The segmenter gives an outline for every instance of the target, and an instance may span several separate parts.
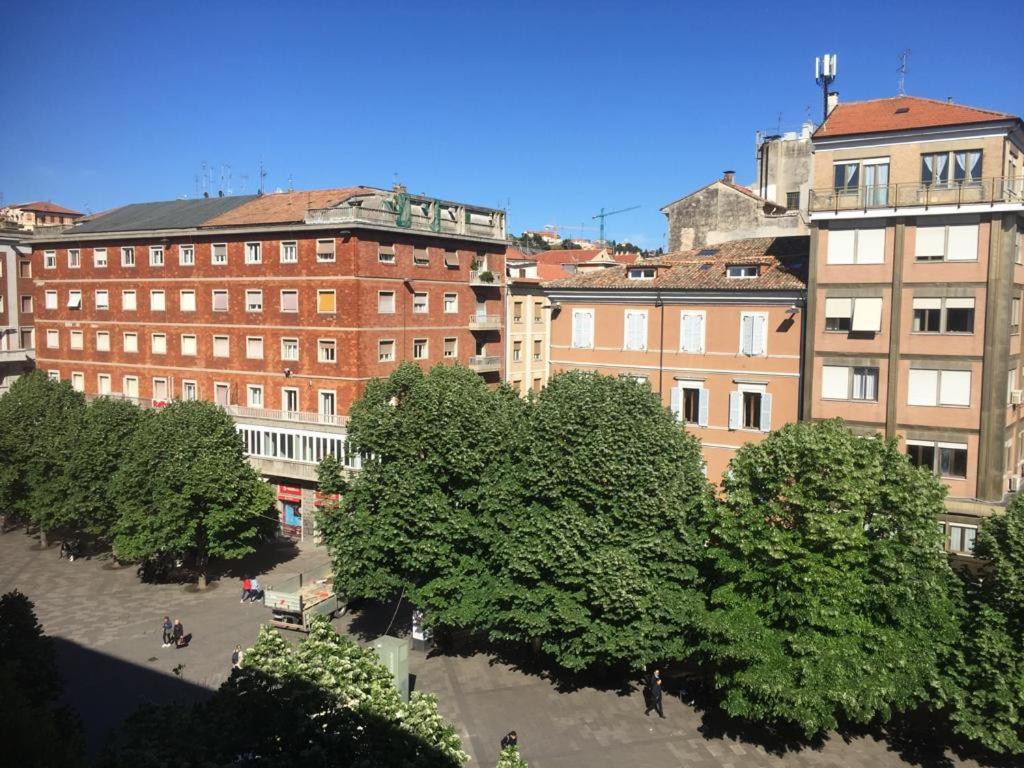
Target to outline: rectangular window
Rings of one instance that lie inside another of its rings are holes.
[[[110,333],[107,331],[97,331],[95,342],[97,351],[110,351]]]
[[[185,312],[196,312],[196,290],[186,289],[179,292],[179,303],[180,311]]]
[[[77,392],[84,392],[85,386],[85,378],[84,373],[78,372],[72,372],[71,377],[71,387]]]
[[[297,313],[299,309],[298,290],[286,289],[281,291],[280,297],[281,307],[281,312],[286,313]]]
[[[336,413],[336,392],[322,390],[318,392],[318,412],[321,417],[333,417]]]
[[[704,353],[705,337],[705,312],[689,312],[683,311],[681,315],[680,346],[680,351],[693,354],[700,354]]]
[[[1010,319],[1011,333],[1015,334],[1020,332],[1019,331],[1021,316],[1021,299],[1018,297],[1013,297],[1011,301],[1011,315]]]
[[[539,301],[534,302],[533,321],[535,324],[539,324],[543,322],[543,303]]]
[[[335,240],[332,238],[328,239],[317,239],[317,262],[334,262],[336,257],[335,250]]]
[[[324,363],[333,363],[337,361],[336,348],[336,341],[332,339],[320,339],[318,342],[318,361]]]
[[[228,261],[228,251],[226,243],[216,243],[211,245],[211,263],[214,265],[226,265]]]
[[[444,263],[447,268],[458,268],[460,263],[459,255],[456,250],[445,250],[444,255]]]
[[[860,165],[858,161],[851,163],[834,163],[834,186],[836,193],[840,194],[845,193],[856,193],[859,187],[859,177]]]
[[[108,264],[107,248],[95,248],[93,251],[93,255],[94,267],[99,268],[106,268]]]
[[[647,279],[653,279],[656,273],[656,269],[649,267],[643,268],[633,268],[629,269],[627,275],[628,279],[642,280]],[[729,276],[733,276],[730,272]]]
[[[179,262],[181,266],[193,266],[195,263],[195,250],[193,245],[179,245]]]
[[[787,192],[786,197],[786,208],[791,211],[799,209],[800,205],[800,191],[795,191],[793,192]]]
[[[428,294],[425,292],[416,292],[413,297],[413,305],[412,309],[413,313],[428,313]]]
[[[624,350],[639,351],[646,350],[647,346],[647,311],[629,311],[627,310],[624,315],[625,326],[624,327]]]
[[[186,380],[182,382],[182,399],[186,401],[194,401],[198,399],[198,384],[194,381]]]
[[[378,313],[395,313],[395,295],[393,291],[378,291]]]
[[[150,311],[165,311],[166,307],[166,302],[165,291],[161,290],[152,290],[150,293]]]
[[[228,312],[228,290],[212,290],[212,310],[216,312]]]
[[[57,261],[56,251],[51,250],[44,252],[44,269],[56,269]]]
[[[920,261],[977,261],[979,245],[979,223],[955,224],[920,224],[915,227],[915,260]]]
[[[443,309],[444,313],[458,313],[458,293],[445,293],[443,299]]]
[[[754,278],[758,277],[760,269],[759,265],[731,265],[727,267],[727,277],[736,279],[749,278]]]
[[[457,339],[449,337],[444,339],[444,351],[443,353],[445,358],[453,358],[457,357]]]
[[[33,312],[33,303],[31,295],[25,295],[20,297],[20,312],[24,314],[29,314]],[[2,295],[0,295],[0,311],[3,307],[2,302]]]
[[[281,392],[282,406],[282,411],[289,413],[297,413],[299,410],[299,390],[295,388],[282,388]]]
[[[940,298],[914,298],[912,303],[913,309],[913,315],[912,332],[917,333],[939,333],[941,326],[941,308],[942,302]]]
[[[766,355],[766,337],[767,313],[741,313],[741,335],[740,352],[745,355],[752,356]]]
[[[953,175],[955,183],[972,185],[980,183],[982,167],[982,150],[972,150],[968,151],[954,151]]]
[[[125,332],[123,335],[123,351],[126,353],[138,353],[138,335],[134,332]]]
[[[378,346],[378,358],[379,362],[387,362],[395,360],[395,342],[392,340],[380,340]]]
[[[572,316],[572,347],[589,349],[594,347],[594,309],[574,309]]]
[[[19,262],[19,276],[23,278],[32,278],[32,269],[30,260],[23,260]]]
[[[111,378],[110,374],[98,374],[97,379],[97,393],[100,395],[110,395],[112,390]]]
[[[46,332],[47,348],[54,349],[59,348],[59,330],[49,329]]]
[[[80,249],[68,249],[68,267],[74,269],[81,268],[81,253]]]
[[[824,365],[822,369],[822,390],[821,395],[823,399],[842,400],[848,400],[850,396],[850,368],[846,366],[832,366]]]
[[[852,332],[860,332],[879,333],[881,328],[882,298],[857,298],[854,302],[852,322]]]
[[[739,389],[729,394],[729,429],[755,429],[766,432],[771,430],[772,396],[765,391],[765,386],[759,384],[741,385]]]
[[[261,312],[263,308],[263,297],[262,290],[254,289],[246,290],[246,312]]]
[[[250,359],[263,359],[263,337],[246,337],[246,357]]]
[[[121,247],[121,263],[122,267],[134,267],[136,263],[135,258],[135,247]]]
[[[921,167],[921,183],[926,186],[937,185],[944,185],[948,184],[949,178],[949,152],[941,153],[929,153],[921,155],[922,164]]]
[[[693,424],[700,424],[700,405],[702,389],[695,387],[681,387],[682,409],[682,416],[686,423]]]
[[[935,472],[935,462],[936,450],[935,445],[931,443],[915,442],[907,441],[907,453],[908,459],[912,465],[926,469],[931,472]]]
[[[318,313],[336,313],[336,295],[334,290],[327,290],[321,289],[317,291],[317,303]]]
[[[413,355],[414,359],[422,360],[428,357],[428,339],[413,339]]]
[[[940,476],[952,478],[967,478],[967,445],[938,443],[938,472]]]
[[[58,309],[59,302],[58,297],[58,292],[55,290],[46,290],[44,296],[44,306],[46,310],[54,310]]]
[[[879,369],[874,367],[854,367],[852,373],[852,392],[851,396],[853,400],[877,401],[878,395],[878,391]]]
[[[84,349],[84,332],[80,330],[71,330],[69,338],[69,347],[73,350],[80,350]]]
[[[523,342],[518,340],[513,342],[512,358],[513,362],[520,362],[522,359],[522,348]]]
[[[826,298],[825,307],[825,331],[842,332],[849,333],[852,329],[853,305],[854,300],[850,298]]]
[[[539,339],[535,339],[533,342],[533,361],[540,361],[542,358],[542,341]]]
[[[150,246],[149,251],[149,260],[150,266],[161,267],[165,264],[164,246]]]
[[[82,294],[81,290],[70,290],[68,294],[68,299],[67,308],[77,310],[82,308]]]
[[[971,371],[942,371],[926,369],[910,369],[908,387],[908,404],[923,406],[970,406],[971,382]]]
[[[282,241],[280,244],[280,263],[298,263],[298,250],[297,241]]]
[[[977,532],[977,527],[975,526],[947,523],[947,531],[946,544],[947,550],[953,553],[969,556],[973,556]]]
[[[166,354],[167,350],[167,345],[166,334],[162,333],[153,333],[151,336],[151,350],[153,354]]]
[[[742,425],[744,429],[760,429],[760,424],[761,404],[762,392],[742,392]]]
[[[245,245],[245,256],[244,260],[246,264],[258,264],[262,263],[262,243],[258,242],[247,242]]]
[[[226,383],[214,383],[214,391],[215,397],[214,402],[221,407],[226,407],[231,404],[230,391],[230,386]]]
[[[155,403],[165,403],[168,399],[169,395],[168,390],[168,383],[166,378],[154,378],[152,381],[152,398]]]
[[[135,290],[124,290],[122,293],[122,311],[135,311],[137,308],[137,298]]]
[[[133,376],[124,376],[122,383],[122,393],[124,396],[137,399],[139,396],[139,382],[137,377]]]
[[[95,295],[95,306],[97,310],[109,310],[109,290],[96,290]]]
[[[387,264],[391,265],[396,263],[396,259],[394,247],[392,245],[378,244],[378,262],[382,264]]]
[[[258,385],[247,385],[247,401],[248,407],[257,408],[262,408],[264,404],[263,393],[263,387]]]
[[[182,356],[197,356],[197,336],[193,334],[182,334],[180,338],[180,348]]]
[[[950,333],[973,333],[974,327],[975,302],[974,298],[947,298],[945,302],[945,332]]]
[[[420,248],[416,247],[413,251],[413,263],[417,266],[429,266],[429,256],[427,248]]]
[[[827,263],[836,265],[851,264],[884,264],[885,227],[874,227],[855,229],[837,227],[829,230],[827,242]]]
[[[213,342],[212,351],[213,357],[226,358],[230,356],[230,344],[228,336],[223,336],[215,335],[213,338]]]
[[[297,361],[299,358],[299,338],[282,338],[281,355],[282,360],[287,361]]]

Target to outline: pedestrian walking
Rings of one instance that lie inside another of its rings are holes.
[[[258,580],[255,576],[251,581],[250,588],[250,602],[253,603],[257,602],[262,596],[263,589]]]
[[[664,719],[662,703],[662,683],[659,669],[655,668],[648,677],[645,691],[647,702],[645,716],[649,716],[650,712],[653,710],[657,712],[660,718]]]
[[[181,621],[175,618],[172,633],[173,643],[177,649],[187,647],[191,636],[185,634]]]
[[[236,645],[231,655],[232,668],[238,668],[241,666],[244,655],[244,653],[241,648],[240,645]]]
[[[245,577],[242,582],[242,589],[240,603],[242,603],[249,599],[251,592],[251,580],[247,577]]]
[[[517,732],[513,730],[509,732],[502,738],[500,744],[502,750],[510,747],[518,749],[518,741]]]
[[[162,647],[166,648],[172,646],[173,636],[173,632],[174,626],[169,616],[165,616],[163,619],[162,628]]]

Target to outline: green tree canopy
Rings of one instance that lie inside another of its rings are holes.
[[[84,407],[84,398],[66,382],[50,380],[44,372],[36,371],[18,378],[0,399],[0,454],[4,459],[0,464],[0,508],[22,519],[31,521],[39,527],[44,545],[48,531],[61,526],[74,525],[77,510],[71,500],[71,487],[73,480],[64,470],[66,459],[71,452]]]
[[[1004,515],[989,519],[978,533],[975,554],[987,561],[980,583],[971,586],[969,608],[963,628],[961,650],[964,660],[953,712],[953,720],[958,733],[996,752],[1020,756],[1024,754],[1024,496],[1017,494]]]
[[[796,724],[809,736],[835,727],[840,719],[863,723],[924,702],[941,676],[940,664],[950,653],[959,629],[955,582],[942,549],[936,516],[942,512],[945,489],[932,474],[912,467],[893,442],[855,436],[838,421],[790,424],[738,452],[731,465],[708,552],[712,585],[710,610],[700,651],[714,666],[715,686],[720,692],[724,709],[734,716],[763,722]]]
[[[496,768],[528,768],[528,764],[520,755],[517,747],[504,747],[500,753]]]
[[[696,568],[704,542],[697,529],[710,499],[698,441],[684,431],[646,383],[579,372],[556,374],[531,405],[526,433],[527,451],[516,469],[521,503],[500,509],[493,563],[497,573],[491,636],[523,642],[536,641],[564,667],[574,671],[598,664],[628,663],[636,669],[661,658],[683,658],[687,653],[687,634],[703,607]]]
[[[308,636],[295,647],[270,628],[263,628],[254,647],[246,652],[242,668],[235,670],[210,701],[190,706],[147,707],[128,720],[112,741],[99,764],[108,768],[201,765],[212,768],[234,766],[245,756],[245,765],[308,768],[379,766],[383,768],[458,768],[468,759],[453,727],[439,715],[434,697],[415,692],[408,703],[402,702],[388,672],[373,652],[336,633],[324,617],[315,617]]]
[[[199,568],[202,580],[208,556],[235,559],[248,555],[277,525],[271,511],[273,492],[246,460],[241,440],[230,417],[217,405],[199,401],[176,402],[144,419],[135,433],[124,460],[113,481],[119,516],[114,538],[114,550],[119,559],[136,561],[165,554],[191,555]]]

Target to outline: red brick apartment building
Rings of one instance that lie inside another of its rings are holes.
[[[407,194],[402,186],[390,191],[355,186],[350,188],[136,204],[98,214],[57,234],[37,236],[32,242],[37,366],[88,395],[115,395],[158,407],[171,399],[203,399],[221,404],[233,415],[255,465],[278,486],[284,523],[298,532],[312,533],[309,511],[314,503],[315,465],[327,451],[343,454],[346,414],[370,378],[388,375],[400,361],[461,362],[495,383],[503,373],[503,342],[500,324],[475,324],[474,317],[503,315],[506,235],[502,211]]]

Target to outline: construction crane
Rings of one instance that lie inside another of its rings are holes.
[[[638,208],[641,206],[634,206],[609,212],[605,212],[603,207],[598,214],[595,215],[591,218],[600,220],[600,236],[599,238],[602,244],[605,243],[605,219],[606,217],[633,210]]]
[[[544,225],[544,230],[553,233],[556,237],[561,237],[560,230],[568,230],[570,239],[571,239],[571,233],[575,231],[582,237],[584,232],[589,231],[594,231],[597,229],[593,227],[586,227],[582,223],[577,225],[551,224]]]

